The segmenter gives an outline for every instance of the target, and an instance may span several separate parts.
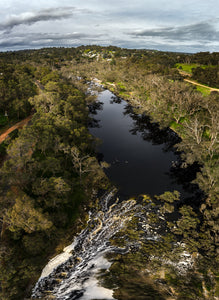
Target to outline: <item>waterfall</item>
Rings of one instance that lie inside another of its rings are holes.
[[[98,207],[90,211],[86,228],[81,231],[74,239],[73,243],[64,249],[63,253],[50,260],[43,270],[41,275],[32,293],[32,298],[37,299],[50,299],[71,300],[75,299],[86,300],[98,299],[111,300],[115,299],[112,290],[100,286],[97,278],[101,270],[108,270],[112,264],[106,258],[106,253],[115,253],[124,254],[130,251],[139,251],[143,244],[147,244],[148,241],[158,241],[162,240],[162,235],[166,230],[166,222],[161,211],[148,197],[146,202],[144,196],[137,200],[131,199],[120,202],[118,198],[117,199],[114,191],[105,194],[98,202]],[[167,266],[175,269],[176,273],[185,275],[189,269],[193,267],[194,260],[190,254],[186,250],[186,245],[177,241],[174,245],[173,258],[171,254],[165,256],[154,256],[154,252],[150,254],[150,261],[157,260],[161,263],[163,267]],[[122,233],[129,231],[131,227],[126,225],[131,225],[133,220],[139,234],[132,239],[128,239]],[[121,231],[120,242],[124,241],[123,248],[112,245],[109,240]],[[151,213],[157,216],[159,221],[151,223],[148,219]]]
[[[73,243],[64,249],[63,253],[50,260],[43,270],[41,275],[32,293],[32,298],[44,298],[52,294],[52,299],[79,299],[83,300],[98,299],[114,299],[112,295],[113,291],[99,286],[96,276],[99,269],[108,269],[111,264],[104,257],[107,252],[115,252],[126,253],[129,248],[118,248],[111,245],[109,239],[125,226],[126,223],[132,218],[134,213],[137,213],[139,205],[137,205],[136,200],[128,200],[119,203],[119,198],[113,200],[115,190],[106,194],[100,201],[100,209],[90,212],[87,227],[74,239]],[[114,202],[110,206],[109,202]]]

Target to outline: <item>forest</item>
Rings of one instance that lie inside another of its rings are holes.
[[[150,116],[151,122],[159,123],[160,128],[171,128],[179,137],[181,141],[175,147],[181,157],[179,168],[183,171],[194,164],[199,167],[194,182],[201,190],[199,203],[182,203],[177,192],[171,193],[167,191],[151,200],[165,215],[167,232],[158,243],[144,243],[138,252],[132,251],[124,255],[108,256],[113,262],[109,273],[105,274],[101,280],[104,285],[113,288],[117,283],[116,299],[133,299],[132,289],[127,295],[130,285],[136,288],[140,285],[136,299],[144,299],[144,289],[153,290],[156,299],[175,299],[215,299],[219,296],[218,265],[219,163],[219,92],[202,93],[196,85],[187,83],[184,79],[191,78],[207,87],[219,88],[219,53],[204,52],[193,54],[162,52],[150,50],[132,50],[115,47],[81,46],[77,48],[49,48],[0,53],[0,129],[2,134],[8,128],[27,117],[31,118],[28,124],[21,129],[13,131],[0,145],[0,180],[1,184],[0,209],[0,224],[1,236],[0,257],[1,261],[0,272],[1,287],[0,292],[1,299],[30,299],[31,291],[48,259],[61,251],[71,240],[73,235],[85,226],[88,211],[97,204],[97,194],[109,189],[112,185],[104,172],[105,164],[99,161],[95,150],[98,142],[89,132],[88,127],[90,120],[89,109],[96,101],[95,96],[88,94],[86,82],[97,78],[104,86],[118,96],[128,101],[137,113]],[[187,250],[194,258],[195,264],[186,276],[179,276],[171,270],[165,270],[163,265],[150,261],[151,252],[161,257],[166,257],[168,252],[176,252],[175,241],[185,244]],[[123,231],[119,232],[111,241],[112,244],[121,244],[120,235],[126,235],[128,240],[140,240],[141,236],[137,234],[137,221],[134,217]],[[128,278],[133,278],[133,273],[143,274],[146,264],[148,269],[164,270],[165,274],[164,278],[143,275],[129,283]],[[154,210],[148,218],[152,225],[159,221]],[[172,211],[177,211],[177,219],[171,220]],[[170,292],[163,291],[165,286],[169,288]],[[142,198],[146,202],[150,200],[146,196]]]

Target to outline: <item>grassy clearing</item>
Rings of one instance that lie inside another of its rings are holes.
[[[204,88],[206,87],[196,86],[197,91],[201,92],[204,96],[208,96],[211,92],[211,91],[208,87]]]
[[[200,67],[204,68],[206,66],[202,66],[198,64],[189,64],[177,63],[176,66],[177,68],[189,73],[192,74],[192,69],[195,68]]]

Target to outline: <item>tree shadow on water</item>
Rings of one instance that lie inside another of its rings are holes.
[[[174,149],[174,145],[180,142],[181,138],[173,131],[169,128],[160,128],[159,124],[154,122],[152,122],[150,117],[144,114],[138,114],[134,113],[133,108],[128,104],[125,108],[124,115],[128,115],[132,118],[133,122],[132,127],[130,130],[131,133],[135,135],[140,134],[143,140],[150,142],[154,145],[163,145],[163,151],[176,151],[176,149]]]

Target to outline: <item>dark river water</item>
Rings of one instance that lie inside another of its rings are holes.
[[[95,118],[96,124],[90,128],[90,132],[102,141],[98,149],[101,159],[112,165],[105,171],[110,179],[119,189],[119,193],[124,196],[135,196],[142,194],[158,195],[166,191],[179,190],[181,194],[185,194],[181,184],[177,183],[171,172],[172,165],[179,159],[172,150],[172,146],[178,139],[174,133],[169,130],[159,130],[158,125],[150,123],[148,117],[133,113],[132,109],[127,102],[117,97],[106,89],[98,95],[99,104],[99,108],[91,112],[91,117]]]

